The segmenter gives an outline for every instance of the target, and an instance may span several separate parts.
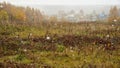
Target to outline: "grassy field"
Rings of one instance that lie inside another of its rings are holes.
[[[10,68],[8,67],[15,68],[120,68],[120,23],[118,22],[109,23],[97,22],[89,23],[85,22],[87,23],[60,23],[50,24],[48,25],[44,23],[40,25],[36,25],[8,24],[0,24],[0,67],[3,68]]]

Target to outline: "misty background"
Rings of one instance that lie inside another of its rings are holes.
[[[109,11],[112,6],[117,6],[119,9],[120,5],[120,0],[73,0],[75,1],[71,0],[42,0],[44,1],[40,0],[42,1],[38,0],[28,0],[30,1],[26,0],[18,0],[20,1],[16,0],[0,0],[0,2],[7,2],[13,4],[17,6],[22,6],[26,7],[28,6],[34,8],[40,9],[41,12],[47,15],[53,15],[58,14],[59,11],[62,11],[67,12],[65,13],[72,11],[70,10],[74,10],[76,12],[74,13],[79,13],[80,10],[83,10],[85,14],[90,14],[94,11],[96,11],[96,13],[106,12],[104,13],[108,14]]]
[[[107,14],[108,14],[110,9],[112,6],[113,5],[32,5],[32,7],[40,9],[40,10],[46,14],[51,15],[59,14],[57,13],[60,11],[64,11],[65,13],[69,12],[73,10],[76,12],[74,13],[79,13],[81,9],[82,10],[84,11],[84,14],[90,14],[94,12],[92,11],[96,11],[96,13],[106,12],[104,13]],[[120,5],[117,5],[117,7],[120,7]]]

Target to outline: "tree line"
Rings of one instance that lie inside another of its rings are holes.
[[[2,23],[6,22],[17,23],[27,23],[31,24],[34,23],[32,24],[38,23],[36,24],[46,22],[52,23],[56,23],[57,21],[57,17],[53,16],[52,16],[48,18],[48,16],[46,16],[42,13],[41,12],[39,9],[36,9],[28,7],[21,7],[12,5],[8,3],[4,2],[5,3],[0,3],[0,22],[4,22]],[[120,9],[115,6],[114,6],[110,8],[108,18],[107,16],[107,21],[110,22],[116,21],[120,21]]]
[[[5,3],[0,3],[0,22],[9,22],[13,23],[11,22],[24,23],[40,23],[42,21],[43,17],[42,12],[41,14],[40,10],[28,7],[20,7],[12,5],[8,3],[4,2]]]

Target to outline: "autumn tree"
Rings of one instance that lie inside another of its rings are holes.
[[[55,16],[51,16],[49,19],[50,23],[56,23],[57,21],[57,17]]]
[[[2,18],[7,19],[7,15],[9,18],[9,22],[22,23],[27,23],[32,24],[30,23],[34,24],[37,23],[41,23],[43,19],[43,16],[41,12],[40,11],[40,10],[28,7],[24,8],[26,7],[15,6],[5,2],[1,3],[0,4],[0,10],[5,10],[3,11],[1,11],[0,14],[3,14],[1,15],[0,15],[0,19],[4,19]],[[2,6],[2,9],[1,8]]]
[[[119,22],[120,20],[120,7],[118,13],[119,11]]]
[[[8,14],[11,22],[15,21],[18,22],[22,22],[26,20],[26,16],[25,13],[24,8],[15,6],[7,3],[5,2],[1,4],[3,5],[3,10],[5,10]]]
[[[119,19],[119,12],[117,6],[113,6],[110,10],[109,13],[108,21],[110,22],[114,21],[118,21]]]
[[[0,22],[5,21],[7,21],[9,17],[7,12],[3,10],[0,10]]]

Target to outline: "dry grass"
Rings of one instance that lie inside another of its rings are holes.
[[[120,48],[120,23],[99,23],[96,22],[92,23],[63,23],[55,25],[54,24],[38,26],[34,25],[32,26],[26,25],[4,24],[4,27],[1,23],[0,28],[0,67],[4,68],[7,67],[18,68],[16,67],[25,68],[40,68],[38,67],[47,68],[119,68],[120,66],[120,52],[119,54]],[[46,37],[50,37],[50,39],[46,39]]]

